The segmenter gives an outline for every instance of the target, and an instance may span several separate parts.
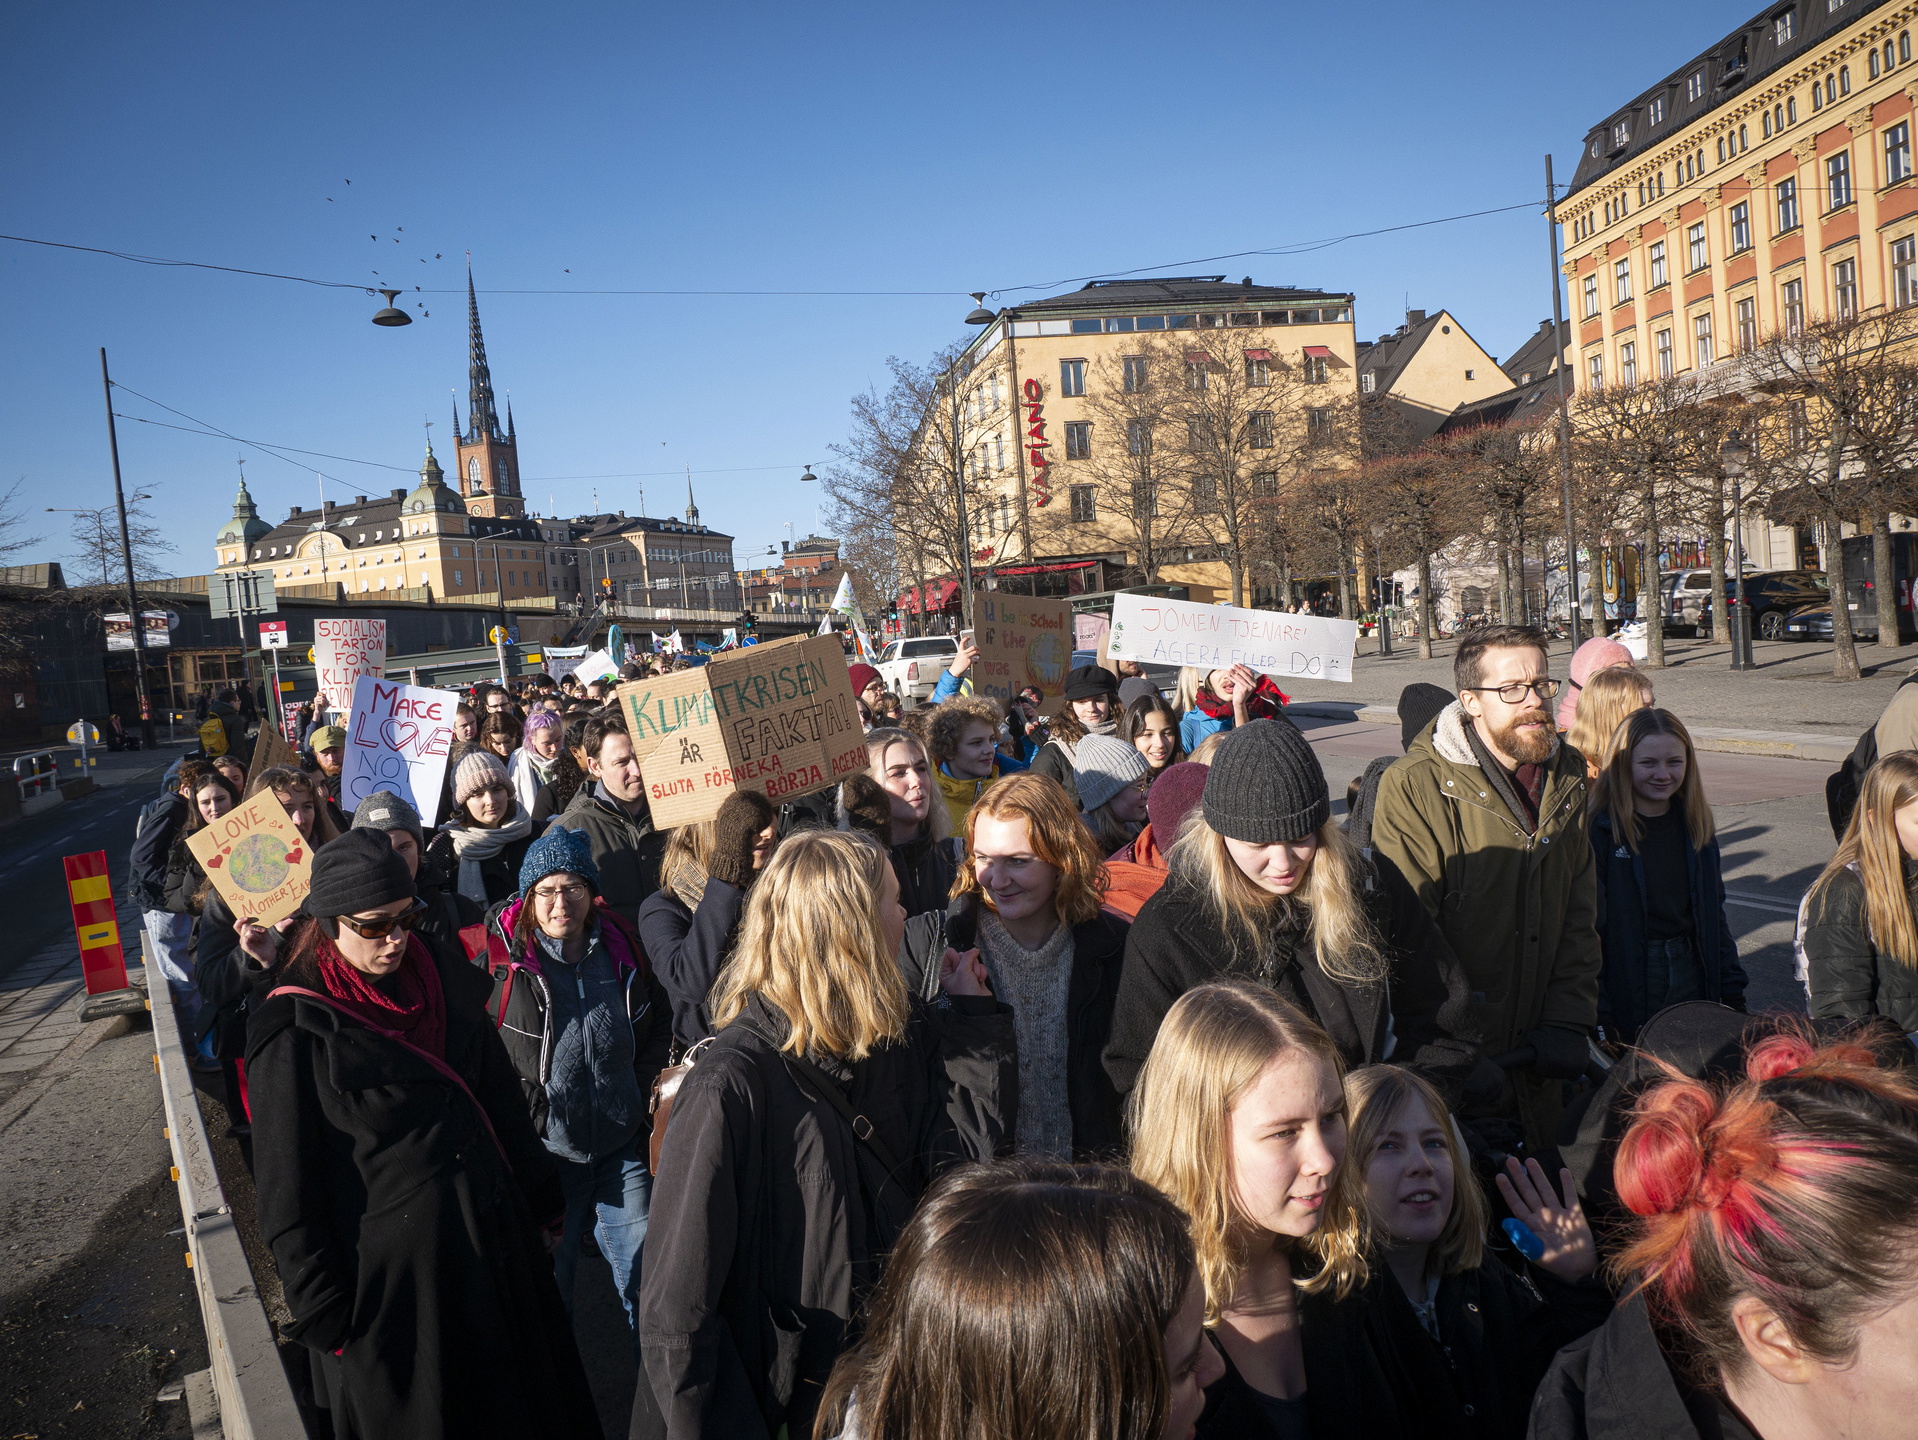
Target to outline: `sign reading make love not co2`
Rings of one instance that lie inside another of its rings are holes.
[[[435,824],[453,735],[458,696],[452,692],[361,676],[353,689],[341,781],[341,804],[351,811],[368,795],[382,790],[397,793],[414,806],[429,829]]]
[[[385,620],[348,617],[324,617],[315,619],[313,654],[319,690],[334,710],[346,711],[352,704],[356,683],[362,676],[384,677],[387,638]]]
[[[1353,621],[1213,605],[1122,593],[1114,598],[1108,654],[1115,659],[1215,669],[1241,664],[1269,675],[1351,682],[1359,626]]]

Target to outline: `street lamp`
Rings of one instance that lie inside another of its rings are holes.
[[[818,477],[811,470],[810,461],[804,466],[804,471],[799,478],[801,483],[816,482]]]
[[[1383,569],[1382,549],[1387,527],[1382,523],[1376,523],[1370,528],[1375,544],[1375,583],[1377,587],[1376,612],[1378,616],[1379,656],[1392,655],[1392,623],[1391,608],[1387,603],[1388,578]]]
[[[991,324],[997,317],[993,312],[985,308],[983,303],[987,292],[969,292],[975,301],[975,307],[965,318],[965,324],[982,326]]]
[[[1734,600],[1731,609],[1731,670],[1746,671],[1753,668],[1750,616],[1746,601],[1744,577],[1742,519],[1742,483],[1752,452],[1739,430],[1734,427],[1718,449],[1723,472],[1730,482],[1732,495],[1733,529]]]
[[[377,312],[371,319],[374,324],[387,327],[397,327],[412,324],[412,318],[393,304],[401,292],[393,289],[380,289],[379,293],[387,298],[387,306]]]

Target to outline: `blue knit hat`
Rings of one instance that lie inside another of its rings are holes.
[[[524,894],[549,875],[560,873],[574,874],[585,880],[597,895],[600,889],[600,876],[593,859],[589,842],[584,833],[554,826],[528,848],[519,873],[519,890]]]

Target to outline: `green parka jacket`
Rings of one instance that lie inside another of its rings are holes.
[[[1385,773],[1378,788],[1372,844],[1396,865],[1411,884],[1458,956],[1471,990],[1479,1038],[1489,1054],[1512,1049],[1527,1032],[1544,1025],[1589,1034],[1596,1025],[1601,949],[1596,930],[1595,870],[1586,821],[1584,759],[1561,742],[1548,762],[1536,833],[1528,834],[1482,769],[1465,730],[1466,712],[1454,701]],[[1515,1075],[1517,1112],[1534,1146],[1552,1144],[1558,1116],[1558,1083],[1523,1072]]]

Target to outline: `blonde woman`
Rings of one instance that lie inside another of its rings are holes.
[[[952,837],[950,813],[939,788],[927,744],[920,736],[901,728],[886,726],[867,731],[868,774],[880,794],[865,786],[841,786],[840,809],[845,826],[871,834],[888,848],[908,917],[945,908],[957,870],[960,846]]]
[[[1611,743],[1621,724],[1631,714],[1654,704],[1654,691],[1650,679],[1634,669],[1618,667],[1597,671],[1587,680],[1580,693],[1567,742],[1585,758],[1588,790],[1595,784],[1611,759]]]
[[[1338,1051],[1328,1035],[1297,1009],[1259,984],[1237,979],[1200,985],[1169,1010],[1127,1110],[1134,1173],[1166,1194],[1187,1215],[1205,1293],[1206,1319],[1227,1373],[1212,1385],[1196,1433],[1199,1438],[1368,1434],[1323,1405],[1315,1393],[1298,1297],[1303,1290],[1349,1294],[1367,1280],[1365,1219],[1345,1170],[1347,1122]]]
[[[1918,1032],[1918,880],[1918,752],[1901,751],[1884,756],[1866,772],[1855,809],[1835,855],[1800,904],[1796,943],[1799,977],[1806,987],[1812,1016],[1854,1019],[1883,1015],[1909,1035]]]
[[[655,1183],[639,1309],[645,1371],[634,1401],[633,1437],[809,1436],[827,1373],[853,1336],[852,1319],[928,1182],[947,1165],[991,1158],[1007,1141],[1014,1064],[1011,1014],[988,994],[974,958],[948,956],[937,1010],[909,994],[895,959],[907,921],[885,852],[863,835],[807,829],[785,839],[753,884],[738,942],[709,1002],[716,1038],[678,1089]]]
[[[1206,776],[1201,804],[1185,821],[1170,857],[1168,881],[1141,909],[1129,935],[1105,1065],[1121,1093],[1130,1089],[1168,1010],[1185,990],[1221,976],[1242,975],[1273,989],[1325,1027],[1348,1065],[1394,1059],[1421,1066],[1454,1091],[1466,1087],[1475,1101],[1496,1099],[1503,1077],[1469,1038],[1468,999],[1461,967],[1414,892],[1387,858],[1359,853],[1331,817],[1323,771],[1310,744],[1288,719],[1253,721],[1226,737]]]

